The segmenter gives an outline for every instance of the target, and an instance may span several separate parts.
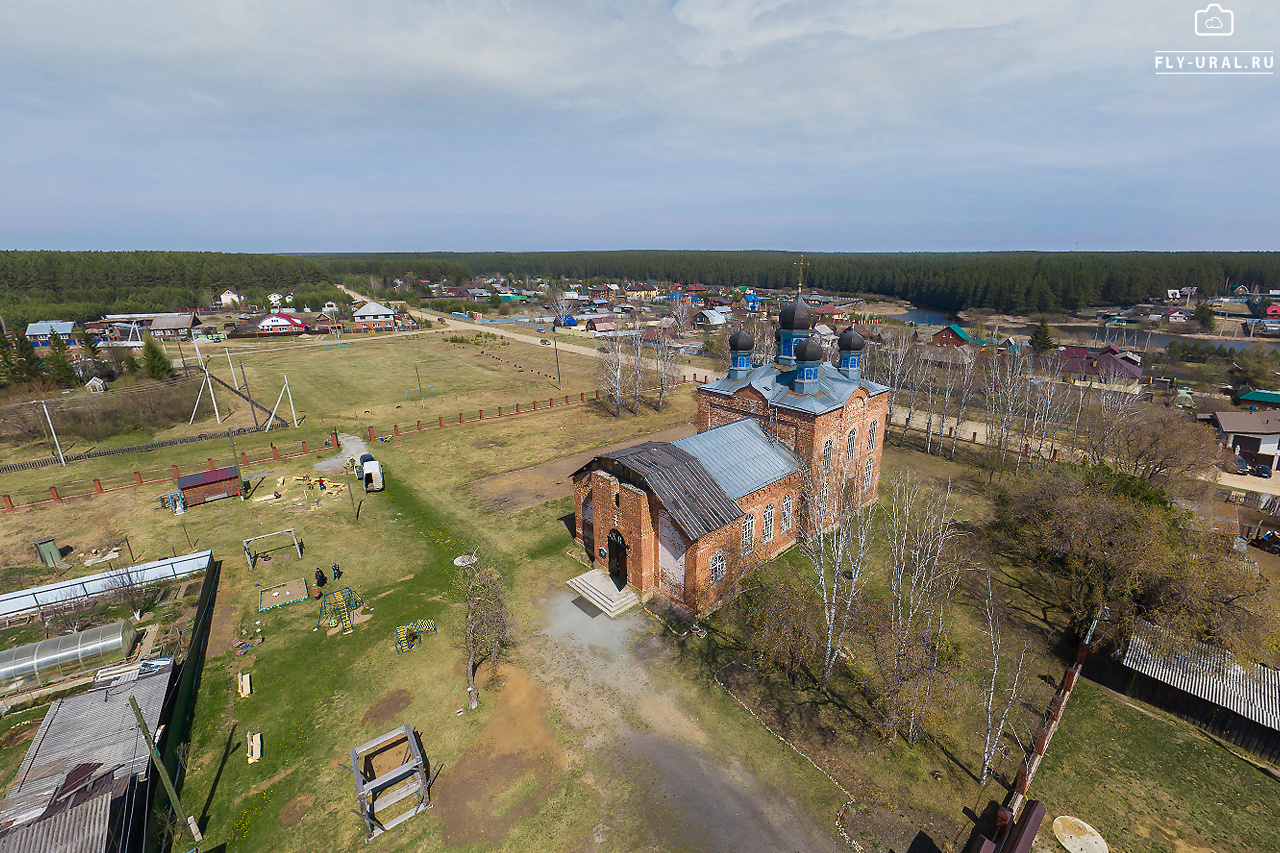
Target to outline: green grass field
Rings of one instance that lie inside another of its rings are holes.
[[[251,468],[261,498],[285,478],[282,501],[221,501],[175,516],[157,506],[162,485],[7,514],[0,529],[5,589],[42,580],[29,543],[45,534],[82,549],[127,533],[139,559],[210,547],[224,564],[182,801],[206,826],[206,850],[434,850],[438,849],[575,850],[674,849],[689,845],[657,832],[654,815],[678,814],[649,779],[650,761],[626,757],[636,742],[675,725],[686,765],[704,762],[757,782],[760,797],[828,833],[844,798],[826,778],[768,732],[711,678],[739,654],[727,614],[712,620],[707,640],[675,636],[651,619],[640,639],[650,659],[643,684],[583,682],[585,668],[608,651],[583,650],[583,665],[553,656],[545,639],[547,597],[581,569],[562,518],[573,510],[566,496],[511,513],[489,509],[470,491],[471,482],[690,422],[693,390],[685,386],[665,410],[615,418],[596,405],[578,406],[398,438],[374,448],[388,471],[388,490],[372,495],[342,495],[323,497],[315,510],[296,479],[333,450]],[[1182,722],[1134,706],[1085,682],[1078,689],[1033,790],[1055,814],[1075,813],[1123,850],[1267,850],[1280,849],[1279,784]],[[963,809],[978,811],[1004,791],[996,781],[981,789],[973,779],[978,748],[971,714],[933,721],[934,738],[887,749],[856,719],[865,712],[855,679],[839,677],[835,701],[815,693],[793,694],[776,683],[759,691],[789,720],[787,734],[855,793],[849,824],[871,849],[904,849],[914,831],[922,831],[951,851],[968,835]],[[280,433],[281,441],[392,423],[424,410],[402,400],[417,359],[429,359],[438,393],[428,415],[549,397],[545,347],[450,344],[434,333],[358,351],[274,347],[245,364],[251,386],[270,388],[287,372],[305,424]],[[355,804],[346,750],[404,722],[418,729],[430,758],[441,766],[437,808],[366,845]],[[450,561],[478,544],[509,573],[518,644],[493,683],[481,683],[481,708],[469,713],[458,644],[460,611]],[[367,618],[348,636],[318,626],[315,600],[258,613],[260,591],[335,563],[365,602]],[[885,472],[907,468],[955,485],[963,521],[979,522],[989,509],[987,480],[969,467],[891,446],[885,453]],[[282,539],[272,561],[247,569],[240,540],[287,527],[295,527],[307,546],[300,561]],[[1033,581],[1010,569],[1006,594],[1029,614],[1013,630],[1029,637],[1054,627],[1033,614]],[[38,708],[0,719],[0,775],[12,774],[28,744],[5,732],[44,713]],[[423,618],[436,620],[440,632],[408,655],[394,653],[395,626]],[[147,466],[137,458],[110,458],[86,464],[95,476],[122,477]],[[0,491],[39,490],[57,479],[46,469],[0,481]],[[163,464],[201,465],[210,444],[171,450]],[[978,656],[968,601],[961,602],[955,636]],[[565,373],[590,388],[590,360],[560,353]],[[233,654],[231,643],[260,629],[266,641],[243,657]],[[978,676],[972,669],[957,681],[958,705],[972,702]],[[1061,663],[1042,650],[1029,673],[1060,676]],[[263,734],[263,761],[246,763],[245,736]],[[252,672],[254,695],[236,697],[235,674]],[[1047,702],[1052,689],[1035,682],[1027,701]],[[275,432],[246,448],[259,456]]]

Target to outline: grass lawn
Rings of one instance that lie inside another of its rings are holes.
[[[1237,756],[1227,745],[1175,717],[1084,680],[1079,682],[1032,786],[1031,796],[1044,800],[1050,818],[1067,813],[1094,825],[1113,849],[1141,853],[1190,853],[1205,848],[1217,851],[1280,851],[1280,781]]]

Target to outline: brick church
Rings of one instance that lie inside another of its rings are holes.
[[[776,358],[772,363],[752,365],[753,339],[741,329],[730,337],[731,366],[727,377],[697,388],[697,434],[674,442],[647,442],[597,457],[574,473],[575,538],[595,565],[607,569],[619,588],[629,586],[645,599],[656,593],[692,612],[703,612],[721,598],[723,580],[744,554],[765,561],[794,544],[801,518],[802,483],[806,472],[824,517],[827,495],[850,484],[865,501],[874,500],[879,478],[888,389],[861,377],[863,339],[851,328],[839,338],[839,367],[826,361],[821,344],[810,336],[814,316],[800,295],[779,314]]]

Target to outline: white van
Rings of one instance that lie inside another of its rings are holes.
[[[362,454],[359,460],[363,474],[363,480],[366,493],[383,490],[384,484],[383,471],[380,463],[369,453]]]

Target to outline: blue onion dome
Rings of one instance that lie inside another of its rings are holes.
[[[808,330],[812,327],[814,316],[810,308],[798,293],[794,300],[780,312],[779,323],[781,328],[789,331]]]
[[[858,352],[864,349],[865,345],[865,339],[851,326],[839,337],[839,349],[844,352]]]
[[[729,343],[729,349],[732,351],[749,351],[754,349],[754,341],[752,336],[744,329],[739,329],[730,336]]]
[[[797,345],[795,353],[796,362],[818,362],[823,360],[825,354],[822,346],[815,338],[811,337],[806,339]]]

